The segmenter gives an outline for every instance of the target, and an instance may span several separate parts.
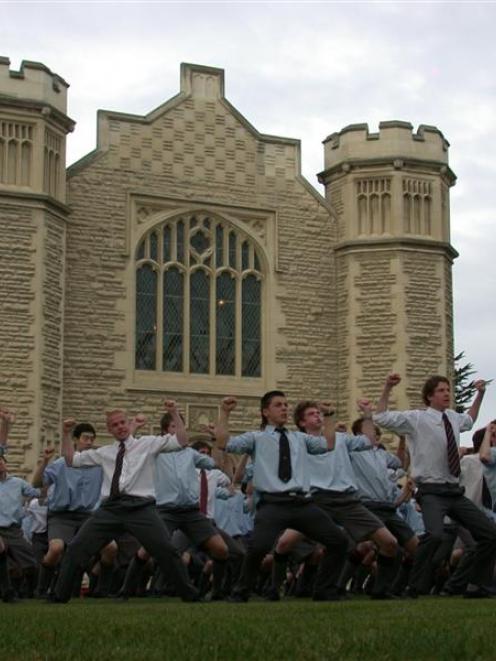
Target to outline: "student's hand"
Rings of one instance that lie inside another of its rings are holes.
[[[175,400],[165,400],[164,404],[164,408],[169,414],[174,415],[178,413],[178,411],[177,404]]]
[[[43,455],[42,460],[43,458],[43,463],[48,464],[53,457],[53,456],[55,452],[55,448],[53,447],[45,447],[43,451]]]
[[[359,409],[361,413],[365,416],[371,417],[372,416],[373,408],[372,402],[368,399],[364,398],[361,398],[357,400],[357,404]]]
[[[146,424],[147,420],[146,416],[141,413],[137,413],[130,421],[130,432],[133,436],[135,432]]]
[[[235,409],[237,405],[237,399],[232,396],[228,396],[223,398],[221,405],[222,410],[226,412],[227,413],[229,413]]]
[[[14,423],[15,421],[15,414],[14,412],[10,412],[8,409],[0,408],[0,419],[4,421],[8,424],[10,425]]]
[[[486,380],[480,379],[479,379],[473,382],[474,389],[475,388],[479,393],[483,393],[485,392],[487,383]]]
[[[328,417],[332,416],[335,412],[335,410],[331,402],[327,401],[319,401],[318,404],[320,412],[325,416]]]
[[[63,421],[63,431],[64,435],[69,435],[72,431],[76,425],[76,421],[74,418],[70,418]]]
[[[388,388],[392,388],[399,384],[401,381],[401,376],[397,373],[392,373],[387,376],[386,381],[386,385]]]
[[[215,439],[216,433],[216,426],[214,423],[210,422],[206,424],[200,424],[199,426],[199,430],[203,433],[207,434],[213,439]]]

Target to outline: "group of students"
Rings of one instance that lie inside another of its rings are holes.
[[[368,399],[358,400],[360,415],[349,431],[336,424],[329,402],[299,401],[293,412],[295,431],[288,429],[289,408],[284,392],[273,390],[261,397],[261,429],[233,436],[229,432],[229,416],[238,404],[234,397],[223,398],[218,421],[209,428],[211,440],[189,444],[184,422],[174,401],[166,401],[159,436],[135,435],[146,422],[142,415],[131,419],[121,408],[107,412],[107,428],[115,442],[97,448],[92,424],[64,421],[60,458],[53,460],[53,450],[47,448],[30,484],[7,472],[7,437],[12,415],[0,410],[0,587],[3,601],[14,602],[20,595],[47,597],[48,601],[64,603],[81,591],[83,575],[85,592],[96,597],[114,596],[123,599],[144,594],[177,596],[186,601],[220,600],[244,603],[255,590],[269,600],[278,600],[286,593],[322,601],[339,601],[364,590],[375,600],[437,593],[443,596],[462,594],[467,598],[491,598],[496,554],[496,526],[492,503],[496,503],[496,434],[493,422],[474,434],[474,452],[461,459],[459,432],[470,430],[478,415],[486,383],[475,381],[476,395],[467,413],[452,411],[449,380],[439,375],[428,378],[421,392],[426,409],[400,412],[387,410],[391,391],[401,381],[398,374],[390,374],[375,410]],[[392,431],[403,439],[394,455],[380,443],[380,427]],[[233,476],[223,472],[230,454],[244,455]]]

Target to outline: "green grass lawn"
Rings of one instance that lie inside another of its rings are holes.
[[[496,600],[467,601],[460,598],[423,598],[415,601],[373,602],[363,599],[339,603],[314,603],[303,599],[270,604],[254,600],[247,604],[185,604],[175,600],[148,599],[117,603],[111,601],[75,600],[66,605],[25,602],[12,605],[0,603],[0,660],[7,661],[13,659],[134,659],[201,660],[206,661],[248,659],[267,660],[376,659],[447,659],[496,659]]]

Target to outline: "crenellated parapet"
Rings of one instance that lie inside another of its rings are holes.
[[[365,163],[369,166],[391,165],[395,169],[400,170],[406,167],[427,167],[445,177],[450,186],[457,180],[448,165],[448,154],[449,144],[440,130],[434,126],[420,125],[415,133],[411,123],[402,121],[385,121],[380,123],[378,132],[370,132],[367,123],[349,125],[340,131],[330,134],[324,141],[324,156],[325,170],[319,176],[321,181],[341,170],[345,172],[361,167]]]
[[[44,103],[65,114],[67,110],[67,90],[69,86],[65,80],[41,63],[30,61],[22,61],[19,71],[10,68],[10,60],[6,57],[0,57],[0,95],[13,97],[25,101],[30,100]]]
[[[19,71],[11,70],[9,58],[0,57],[0,191],[6,195],[43,195],[53,202],[65,203],[65,148],[66,134],[74,129],[74,122],[66,115],[68,83],[44,65],[36,62],[23,61]]]

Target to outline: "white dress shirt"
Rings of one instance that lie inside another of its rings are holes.
[[[161,452],[176,451],[182,448],[175,435],[167,434],[163,436],[143,436],[138,439],[130,436],[126,439],[122,470],[119,481],[119,490],[122,495],[127,495],[155,499],[154,474],[156,455]],[[75,468],[94,466],[101,466],[103,470],[102,498],[108,497],[115,468],[116,458],[119,447],[119,441],[115,441],[113,444],[94,449],[74,453],[73,464]]]
[[[379,425],[406,437],[411,459],[411,470],[412,478],[418,483],[459,483],[459,478],[451,474],[448,464],[447,439],[444,423],[442,417],[442,412],[431,408],[423,410],[401,411],[387,411],[373,415],[374,421]],[[457,446],[459,445],[460,432],[470,430],[473,425],[473,419],[466,413],[458,413],[452,410],[446,410],[445,412],[451,424]]]

